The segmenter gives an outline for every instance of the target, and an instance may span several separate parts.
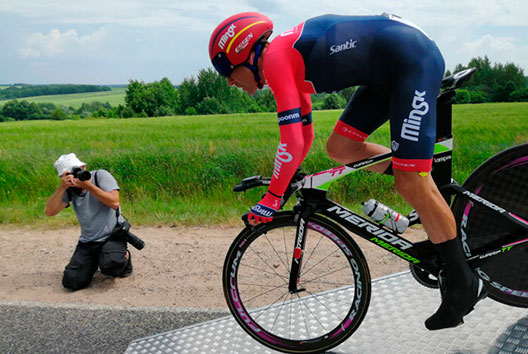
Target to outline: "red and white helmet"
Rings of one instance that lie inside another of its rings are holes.
[[[225,77],[229,77],[236,66],[243,64],[247,61],[254,45],[261,39],[266,39],[271,35],[273,28],[273,22],[266,16],[256,12],[245,12],[231,16],[218,25],[212,33],[209,44],[209,54],[213,65],[218,72]]]

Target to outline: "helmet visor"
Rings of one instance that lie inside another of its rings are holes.
[[[229,77],[234,69],[234,67],[224,53],[219,53],[212,59],[212,63],[215,69],[223,76],[227,78]]]

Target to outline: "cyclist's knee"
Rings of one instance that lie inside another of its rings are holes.
[[[333,133],[328,140],[326,146],[327,152],[329,157],[333,160],[344,164],[349,163],[355,160],[354,156],[359,152],[365,149],[366,146],[364,142],[360,142],[352,139],[347,138],[341,135]]]
[[[403,196],[407,200],[412,200],[416,198],[421,198],[431,190],[431,178],[429,174],[421,176],[419,172],[409,171],[405,171],[397,169],[393,169],[393,172],[395,180],[395,187],[398,193]]]

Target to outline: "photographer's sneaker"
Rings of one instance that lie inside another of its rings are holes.
[[[131,254],[129,250],[127,250],[128,256],[128,262],[127,266],[123,272],[120,276],[122,279],[131,275],[133,271],[133,268],[131,258]]]

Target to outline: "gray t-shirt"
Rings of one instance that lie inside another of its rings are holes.
[[[80,195],[74,192],[70,193],[65,192],[62,197],[62,201],[69,204],[71,202],[81,228],[81,233],[79,241],[84,243],[89,242],[103,242],[109,237],[116,224],[117,219],[115,210],[105,205],[89,192],[85,191]],[[92,176],[91,183],[95,185],[95,173],[97,173],[97,184],[100,189],[108,192],[120,189],[114,177],[108,171],[102,170],[91,171]],[[69,194],[71,195],[71,201],[70,199]]]

